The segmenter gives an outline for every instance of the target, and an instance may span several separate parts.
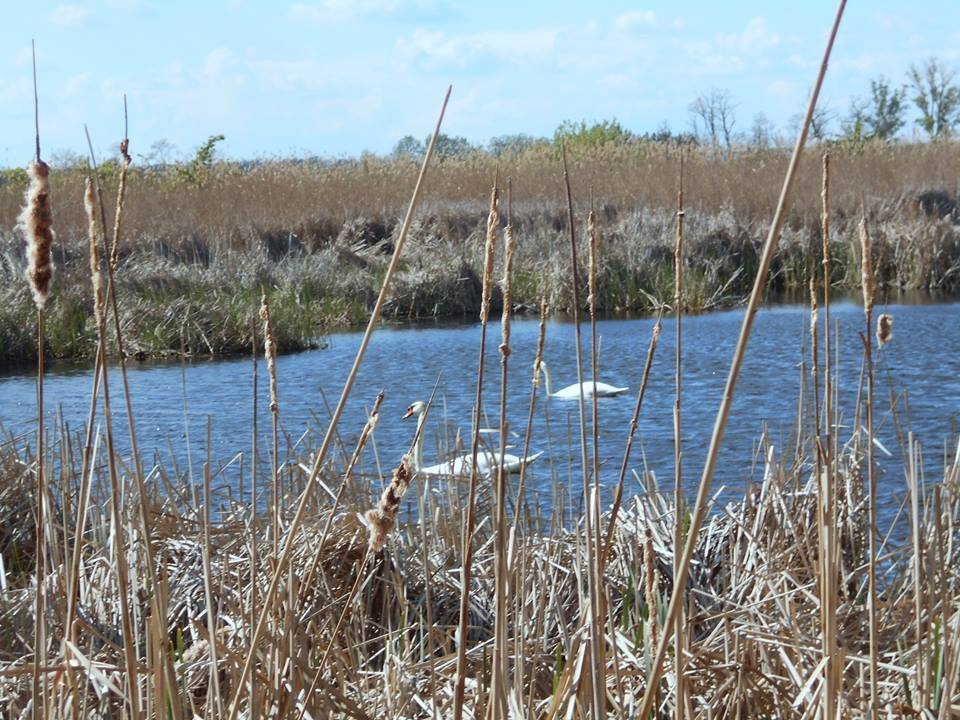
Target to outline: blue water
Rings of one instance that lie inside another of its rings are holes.
[[[436,436],[469,438],[480,334],[480,325],[381,327],[374,335],[338,431],[349,454],[379,389],[386,393],[375,438],[376,454],[367,453],[364,470],[389,472],[409,446],[416,424],[400,419],[411,401],[428,398],[436,383],[437,395],[428,423],[424,453],[426,463],[439,462]],[[893,457],[880,453],[882,515],[892,517],[904,492],[903,465],[889,401],[890,393],[897,399],[902,423],[922,443],[927,483],[942,478],[945,457],[956,453],[960,389],[960,304],[877,306],[876,311],[894,315],[894,340],[878,354],[876,437]],[[129,374],[141,448],[148,465],[157,462],[171,468],[174,457],[183,475],[191,470],[196,480],[209,450],[218,485],[232,485],[239,496],[241,453],[249,473],[252,401],[252,368],[250,358],[171,364],[129,364]],[[750,481],[763,477],[757,447],[764,430],[778,453],[792,458],[803,367],[810,371],[809,313],[801,306],[773,306],[758,312],[715,475],[714,488],[726,487],[733,498]],[[689,497],[697,485],[743,315],[740,309],[684,318],[683,474]],[[280,357],[277,362],[282,432],[281,461],[309,441],[318,444],[359,345],[360,332],[332,334],[327,348]],[[630,387],[626,394],[598,401],[602,483],[609,489],[616,482],[654,318],[599,321],[601,381]],[[664,318],[627,479],[631,493],[639,488],[633,472],[654,472],[663,489],[673,488],[674,318]],[[545,405],[541,388],[532,439],[532,451],[548,451],[531,468],[530,484],[546,498],[556,483],[569,487],[576,503],[580,462],[577,402],[552,399]],[[841,439],[850,435],[862,356],[863,309],[849,301],[832,306],[832,318],[840,327],[839,385],[844,422]],[[92,372],[89,367],[53,366],[45,381],[48,422],[63,422],[72,431],[81,429],[87,416]],[[534,318],[513,321],[508,380],[510,429],[524,434],[538,326]],[[35,378],[29,371],[0,375],[0,425],[21,444],[32,443],[35,429]],[[556,389],[576,380],[573,324],[558,320],[547,323],[546,353]],[[497,425],[500,387],[499,323],[489,327],[484,404],[485,424]],[[266,463],[270,439],[269,393],[265,362],[259,362],[259,431],[262,463]],[[128,439],[117,368],[110,373],[118,450],[128,452]],[[589,324],[583,323],[585,378],[589,377]],[[371,477],[371,493],[381,487],[379,478]],[[212,443],[206,444],[209,417]]]

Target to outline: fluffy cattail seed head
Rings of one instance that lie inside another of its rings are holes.
[[[884,313],[880,315],[877,320],[877,325],[876,336],[881,347],[892,340],[893,335],[892,331],[893,319],[892,315]]]
[[[371,552],[379,552],[384,547],[388,535],[395,523],[396,516],[403,498],[413,479],[413,471],[412,460],[409,454],[404,454],[400,464],[395,470],[390,483],[384,490],[376,508],[366,511],[365,520],[370,532],[369,547]]]
[[[587,300],[591,315],[595,315],[597,295],[596,293],[597,287],[596,281],[597,269],[596,265],[597,241],[595,213],[591,210],[588,215],[587,225],[589,242],[588,265],[588,279],[589,295]]]
[[[266,293],[262,293],[261,304],[259,314],[264,323],[264,352],[267,362],[270,381],[270,411],[276,415],[279,411],[276,369],[276,358],[277,352]]]
[[[18,224],[26,236],[28,264],[26,274],[36,306],[39,310],[43,309],[48,298],[54,267],[51,252],[54,235],[52,228],[52,215],[49,194],[49,166],[40,159],[28,165],[28,174],[30,181],[25,197],[25,204],[18,218]]]
[[[84,206],[88,222],[88,227],[91,279],[93,288],[95,312],[95,316],[99,326],[103,319],[104,298],[99,247],[100,241],[100,232],[96,217],[96,196],[93,182],[89,176],[85,181]]]
[[[864,310],[868,315],[872,312],[874,293],[874,282],[872,266],[871,247],[871,242],[865,217],[862,217],[858,226],[861,244],[861,273]]]
[[[486,323],[489,311],[492,277],[499,224],[498,190],[495,185],[491,193],[490,209],[488,216],[486,232],[485,255],[480,316],[481,323]]]

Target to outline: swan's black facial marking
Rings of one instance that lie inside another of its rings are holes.
[[[414,405],[410,405],[403,416],[403,420],[404,419],[411,417],[415,412],[415,410]]]

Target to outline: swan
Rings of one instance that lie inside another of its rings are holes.
[[[443,476],[464,476],[470,473],[472,455],[461,455],[434,465],[424,466],[422,460],[423,428],[426,418],[426,404],[422,401],[415,401],[407,409],[403,417],[405,419],[416,415],[418,419],[417,428],[417,437],[414,456],[414,464],[416,472],[426,475]],[[489,476],[498,469],[500,462],[501,453],[478,449],[477,466],[479,474]],[[543,450],[523,458],[509,453],[502,454],[504,470],[511,473],[519,472],[521,468],[533,462],[542,455]]]
[[[575,383],[563,388],[555,393],[551,392],[551,380],[549,371],[546,362],[541,361],[540,365],[545,377],[546,388],[548,396],[556,397],[566,399],[578,399],[580,396],[580,391],[581,385],[583,390],[583,396],[588,399],[595,393],[597,397],[614,396],[627,392],[628,387],[617,387],[601,382],[590,381],[592,382]]]

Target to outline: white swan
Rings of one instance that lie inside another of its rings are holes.
[[[417,430],[417,439],[415,447],[414,462],[416,472],[426,475],[445,476],[468,476],[471,468],[471,455],[461,455],[435,465],[423,466],[422,449],[424,435],[423,428],[426,418],[426,404],[421,401],[416,401],[407,408],[403,419],[416,415],[418,419]],[[500,453],[488,451],[480,448],[477,457],[477,467],[479,474],[489,476],[500,466]],[[509,453],[503,453],[503,466],[506,471],[512,473],[519,472],[521,468],[533,462],[543,454],[542,451],[523,458]]]
[[[546,362],[541,361],[540,367],[544,374],[547,392],[548,396],[556,397],[566,399],[577,399],[580,395],[580,389],[582,385],[584,398],[589,398],[595,393],[597,397],[614,396],[627,392],[628,387],[617,387],[601,382],[592,382],[574,383],[554,393],[551,390],[551,380],[549,371]]]

